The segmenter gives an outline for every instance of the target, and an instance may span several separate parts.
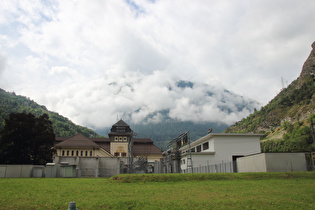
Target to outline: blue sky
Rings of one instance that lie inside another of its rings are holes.
[[[197,104],[195,95],[202,97],[205,91],[201,84],[191,92],[165,92],[166,86],[181,80],[207,85],[219,93],[225,89],[244,97],[253,99],[264,105],[276,95],[282,87],[281,78],[288,84],[299,76],[303,65],[311,50],[311,45],[315,39],[315,2],[311,0],[281,0],[273,1],[269,0],[201,1],[176,0],[172,1],[162,0],[153,1],[141,0],[77,1],[73,0],[61,1],[11,1],[0,2],[0,88],[27,96],[50,109],[64,115],[79,124],[99,127],[107,124],[111,125],[117,118],[117,114],[131,113],[140,108],[144,111],[133,115],[138,121],[152,112],[168,108],[179,115],[189,107],[189,112],[184,120],[197,115],[202,120],[212,119],[217,120],[223,119],[230,123],[240,119],[249,113],[245,112],[230,115],[213,113],[217,104],[215,100]],[[195,112],[206,109],[211,110],[201,114]],[[237,99],[232,97],[230,103]],[[119,84],[114,87],[108,84]],[[212,103],[212,108],[206,103]]]

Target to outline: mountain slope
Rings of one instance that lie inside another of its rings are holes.
[[[236,132],[263,133],[267,134],[264,140],[282,140],[288,137],[293,128],[297,129],[301,129],[304,127],[309,127],[310,121],[314,117],[315,109],[315,86],[314,82],[315,64],[315,41],[312,45],[312,50],[302,69],[300,76],[287,87],[283,89],[280,93],[265,106],[258,111],[257,111],[226,129],[224,132]]]
[[[4,129],[3,128],[5,123],[5,119],[7,119],[10,113],[31,113],[35,115],[35,116],[39,116],[45,113],[49,115],[49,119],[52,121],[54,130],[56,136],[67,137],[75,135],[78,133],[81,133],[86,136],[91,137],[100,137],[97,133],[92,130],[85,127],[80,126],[76,125],[66,118],[62,116],[57,113],[48,111],[46,107],[39,105],[35,102],[23,96],[18,96],[14,93],[7,92],[0,88],[0,130]]]

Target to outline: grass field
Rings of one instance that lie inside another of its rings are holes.
[[[199,209],[315,209],[315,172],[293,172],[291,173],[248,173],[214,174],[205,174],[137,175],[123,175],[110,178],[54,178],[14,178],[0,179],[0,209],[67,209],[70,201],[75,201],[78,209]]]

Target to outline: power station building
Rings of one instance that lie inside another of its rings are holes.
[[[103,176],[109,176],[121,173],[149,172],[153,172],[155,162],[160,160],[162,157],[162,150],[155,146],[153,140],[146,138],[135,138],[134,133],[128,124],[121,120],[113,125],[108,134],[109,138],[88,138],[81,134],[70,137],[56,137],[55,145],[56,153],[54,159],[54,164],[66,164],[71,165],[76,168],[77,174],[76,176],[90,176],[94,177]]]

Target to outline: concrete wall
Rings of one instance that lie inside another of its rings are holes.
[[[60,177],[60,164],[56,164],[52,165],[46,165],[45,173],[45,177],[48,178],[55,178]]]
[[[76,175],[76,177],[108,177],[119,174],[121,166],[121,162],[122,160],[123,164],[127,162],[127,158],[117,158],[97,157],[99,158],[91,157],[58,157],[53,161],[58,164],[65,163],[69,163],[69,165],[74,165],[76,170],[77,170]]]
[[[44,166],[25,165],[0,165],[0,178],[22,178],[39,177],[43,177],[44,175]]]
[[[237,172],[266,172],[267,170],[265,155],[265,153],[262,153],[260,154],[244,157],[239,158],[236,160],[237,164]]]
[[[305,155],[304,153],[266,153],[267,172],[279,172],[286,171],[284,172],[295,171],[307,171],[307,165]]]
[[[120,174],[120,164],[121,164],[119,159],[115,158],[100,158],[99,161],[99,177],[110,177],[115,175]]]
[[[212,153],[201,152],[199,153],[192,153],[191,156],[193,164],[193,167],[198,167],[207,166],[215,164],[214,154]],[[187,168],[188,164],[188,154],[187,154],[181,158],[181,169],[183,173],[186,173]]]
[[[238,158],[237,161],[237,166],[238,172],[278,172],[301,171],[307,171],[307,165],[305,155],[304,153],[262,153],[260,154],[254,155],[246,157]]]

